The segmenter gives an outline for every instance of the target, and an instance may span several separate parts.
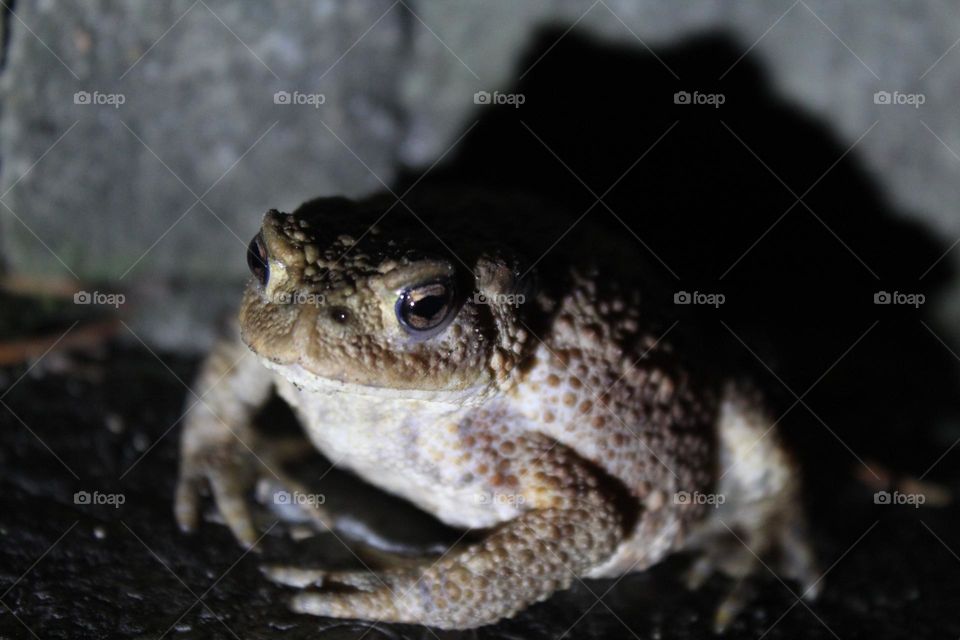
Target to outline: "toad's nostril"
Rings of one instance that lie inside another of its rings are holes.
[[[262,286],[266,286],[269,276],[268,256],[265,245],[263,241],[262,234],[258,233],[251,241],[248,246],[247,255],[247,264],[251,272],[257,279]]]
[[[349,322],[350,316],[350,312],[346,308],[337,306],[338,307],[333,307],[330,311],[330,316],[332,320],[339,324],[345,324]]]

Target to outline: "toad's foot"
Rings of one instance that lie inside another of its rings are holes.
[[[734,584],[716,609],[713,626],[716,633],[722,633],[753,598],[755,589],[751,577],[766,567],[782,582],[782,577],[800,583],[801,591],[798,595],[808,601],[813,601],[820,592],[820,579],[803,523],[793,519],[792,523],[773,526],[775,532],[772,536],[762,530],[744,538],[729,529],[724,529],[705,539],[700,556],[692,563],[685,576],[687,587],[692,590],[698,589],[713,573],[722,573],[734,580]]]
[[[362,591],[374,591],[380,588],[392,588],[399,576],[415,574],[410,571],[402,571],[398,570],[377,572],[368,569],[356,570],[335,571],[320,569],[307,569],[293,566],[274,565],[261,567],[262,573],[269,579],[278,584],[302,589],[310,586],[321,587],[334,587],[343,586]]]
[[[248,428],[239,432],[228,432],[225,437],[212,442],[204,440],[194,447],[185,444],[175,502],[175,515],[180,528],[189,532],[196,528],[199,508],[200,494],[209,487],[219,510],[228,526],[241,544],[248,547],[254,545],[258,537],[248,505],[248,493],[254,485],[263,479],[273,490],[273,497],[280,504],[293,502],[314,522],[324,528],[332,528],[333,520],[317,500],[295,500],[291,497],[312,495],[310,491],[283,471],[282,464],[289,457],[290,443],[261,438]]]

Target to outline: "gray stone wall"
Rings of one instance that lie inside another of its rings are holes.
[[[768,2],[518,1],[358,0],[347,2],[296,0],[248,3],[208,0],[75,2],[40,0],[13,3],[0,86],[0,239],[8,271],[137,291],[133,321],[145,337],[164,346],[201,346],[211,340],[211,321],[228,308],[245,273],[243,250],[266,208],[288,209],[313,196],[336,193],[353,195],[375,190],[405,166],[427,166],[446,151],[475,114],[474,92],[501,88],[523,71],[516,68],[535,28],[549,23],[654,50],[699,32],[730,32],[764,69],[783,97],[826,121],[859,155],[898,208],[924,221],[951,244],[960,234],[960,131],[956,117],[960,85],[960,9],[945,2],[788,1]],[[921,106],[875,104],[877,90],[923,95]],[[943,314],[960,318],[960,296],[952,296]],[[960,250],[945,258],[960,264]]]

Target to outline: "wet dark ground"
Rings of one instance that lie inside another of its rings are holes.
[[[616,581],[587,581],[494,627],[459,634],[414,627],[330,621],[290,614],[283,605],[290,592],[267,582],[257,571],[261,562],[298,562],[327,566],[360,566],[341,541],[326,533],[294,542],[287,523],[276,524],[261,542],[262,552],[245,554],[222,526],[207,521],[192,537],[178,532],[171,514],[181,410],[195,361],[164,356],[162,360],[144,349],[115,348],[100,357],[49,355],[23,378],[25,366],[6,370],[0,417],[0,590],[0,638],[378,638],[485,637],[496,638],[709,638],[712,608],[730,584],[716,576],[698,593],[687,592],[678,578],[688,559],[675,558],[653,570]],[[812,606],[797,602],[795,584],[784,584],[764,570],[756,578],[757,597],[728,634],[728,638],[956,638],[960,633],[956,586],[960,577],[960,508],[875,505],[870,490],[851,476],[812,499],[816,545],[827,573],[821,598]],[[334,471],[311,485],[327,496],[330,509],[352,514],[383,535],[411,544],[450,541],[455,535],[404,504],[364,486],[346,473]],[[80,491],[123,495],[123,505],[77,505],[73,496]],[[261,416],[263,423],[291,425],[292,416],[277,402]],[[320,459],[305,462],[306,478],[319,478],[326,464]],[[264,511],[265,529],[277,519]]]

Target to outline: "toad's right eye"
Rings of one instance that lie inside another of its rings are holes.
[[[454,302],[455,290],[452,282],[444,277],[436,281],[410,287],[402,291],[395,305],[395,312],[401,327],[417,340],[426,340],[443,331],[453,318],[458,310]]]
[[[251,241],[247,250],[247,261],[248,267],[261,286],[266,286],[269,276],[268,258],[265,244],[263,241],[262,234],[258,233]]]

